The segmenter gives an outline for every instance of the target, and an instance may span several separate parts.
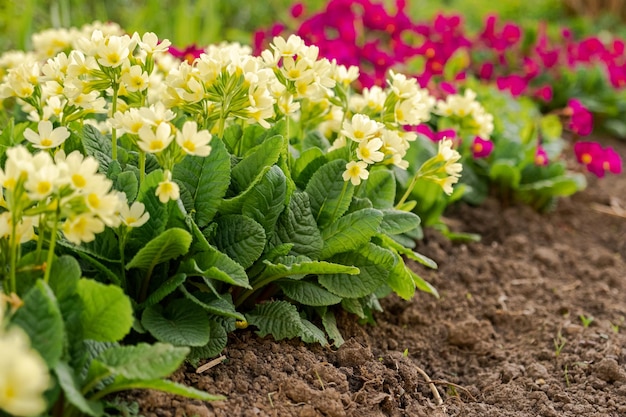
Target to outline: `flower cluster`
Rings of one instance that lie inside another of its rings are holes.
[[[37,416],[45,411],[47,405],[43,394],[51,386],[51,381],[46,364],[39,354],[30,347],[30,341],[25,333],[18,327],[6,327],[4,323],[4,314],[5,302],[0,296],[0,350],[2,354],[0,358],[0,409],[9,414],[19,416]]]
[[[615,174],[621,173],[622,169],[622,162],[620,157],[613,148],[609,146],[604,148],[596,142],[579,141],[574,146],[574,151],[578,162],[584,165],[588,171],[601,178],[608,172]]]

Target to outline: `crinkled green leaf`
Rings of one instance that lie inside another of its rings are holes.
[[[210,322],[206,313],[202,308],[188,300],[184,299],[180,299],[172,302],[164,309],[159,305],[152,306],[143,311],[141,321],[142,325],[159,341],[172,344],[178,346],[202,346],[209,342],[210,326]]]
[[[63,391],[66,400],[84,414],[95,417],[102,415],[102,403],[88,401],[81,392],[81,390],[76,380],[76,373],[66,362],[58,362],[53,370],[57,378],[58,383]]]
[[[250,184],[249,187],[236,196],[223,200],[219,208],[220,214],[236,214],[241,213],[244,203],[248,200],[249,196],[255,194],[255,188],[272,168],[271,166],[265,166],[257,176],[253,180]]]
[[[305,281],[284,280],[277,283],[285,295],[293,300],[305,305],[316,306],[325,306],[337,304],[341,302],[342,298],[330,292],[313,282]]]
[[[81,279],[78,283],[77,291],[84,304],[84,310],[81,315],[81,320],[83,324],[84,338],[99,341],[118,341],[128,334],[132,326],[133,320],[133,312],[130,300],[124,293],[120,287],[112,285],[106,285],[90,279]]]
[[[211,327],[209,341],[206,345],[199,347],[193,347],[187,359],[191,363],[196,367],[200,360],[207,359],[216,356],[223,351],[227,344],[228,338],[227,333],[223,326],[213,320],[210,321]]]
[[[320,284],[333,293],[344,298],[359,298],[367,295],[373,292],[386,282],[388,275],[394,264],[394,257],[390,251],[369,243],[360,248],[358,251],[338,254],[329,259],[331,262],[347,265],[353,265],[359,268],[361,274],[357,275],[339,274],[323,275],[318,278]]]
[[[336,318],[334,314],[330,309],[327,309],[321,313],[322,323],[325,330],[331,340],[333,340],[333,346],[339,347],[345,343],[345,341],[342,336],[337,326]]]
[[[35,284],[26,294],[23,299],[24,305],[18,309],[12,319],[12,324],[21,327],[30,338],[32,347],[42,356],[49,368],[54,368],[57,364],[62,355],[64,342],[64,333],[65,331],[63,319],[56,297],[48,285],[42,280],[38,280]]]
[[[214,235],[212,241],[219,250],[225,253],[231,258],[246,268],[252,265],[261,255],[266,244],[266,237],[264,227],[252,219],[242,215],[232,214],[219,217],[215,220],[217,227]]]
[[[105,136],[94,126],[86,124],[83,128],[82,133],[82,143],[88,156],[94,157],[99,162],[99,172],[106,173],[112,160],[111,156],[112,154],[112,142],[111,138]]]
[[[420,217],[414,213],[395,209],[387,209],[383,210],[382,209],[383,217],[379,230],[384,233],[389,234],[399,234],[407,232],[414,229],[420,225]]]
[[[138,308],[142,309],[156,304],[175,291],[181,284],[185,282],[187,275],[183,273],[179,273],[169,278],[164,282],[154,291],[148,296],[144,302],[140,304]]]
[[[277,223],[274,238],[275,247],[281,244],[293,244],[290,253],[296,255],[304,255],[312,259],[317,259],[323,246],[321,235],[314,217],[312,213],[308,194],[300,192],[294,192],[288,206],[281,215]]]
[[[256,333],[261,337],[271,334],[276,340],[289,339],[302,335],[302,325],[299,314],[295,306],[285,301],[273,301],[257,305],[253,310],[246,314],[248,323],[257,327]]]
[[[391,249],[402,255],[423,265],[433,269],[437,269],[437,265],[435,261],[429,258],[422,254],[415,252],[408,248],[403,246],[394,240],[387,236],[379,233],[378,238],[382,241],[382,245]]]
[[[354,250],[369,242],[370,238],[375,234],[383,219],[383,215],[380,210],[372,209],[364,209],[347,214],[336,221],[330,224],[322,230],[322,237],[324,244],[320,256],[321,259],[327,259],[335,254]]]
[[[153,379],[166,377],[175,372],[185,359],[189,351],[189,347],[178,347],[165,343],[158,343],[152,344],[141,343],[136,345],[120,346],[115,346],[108,349],[101,353],[96,359],[100,363],[106,367],[112,375],[119,375],[129,379]]]
[[[405,264],[402,258],[397,254],[395,254],[396,261],[390,273],[387,281],[387,285],[392,288],[395,293],[405,300],[412,298],[415,292],[415,284],[409,269]]]
[[[274,165],[277,162],[281,152],[283,143],[283,137],[278,135],[267,139],[257,146],[253,151],[249,153],[236,165],[232,169],[232,185],[237,193],[247,189],[253,182],[256,177],[261,173],[264,168]]]
[[[188,252],[192,239],[190,233],[180,228],[171,228],[164,231],[141,248],[126,266],[126,269],[137,268],[150,271],[158,264],[178,257]]]
[[[306,343],[318,343],[323,346],[327,346],[328,342],[323,331],[309,321],[305,319],[301,318],[301,339]]]
[[[301,188],[305,188],[312,174],[320,167],[327,162],[324,152],[319,147],[312,147],[301,153],[292,168],[292,176],[296,184]]]
[[[146,176],[140,187],[137,200],[145,205],[145,211],[150,213],[150,217],[146,223],[138,228],[134,228],[130,233],[130,240],[127,249],[131,246],[137,250],[145,246],[148,242],[162,233],[165,229],[169,219],[169,204],[163,204],[155,194],[159,183],[163,180],[163,175],[162,171],[158,170],[152,172]]]
[[[396,196],[396,182],[394,174],[388,170],[373,170],[365,183],[365,195],[372,203],[374,207],[381,209],[392,208],[394,205],[394,200]]]
[[[298,260],[294,262],[274,264],[266,260],[262,263],[266,265],[264,270],[259,276],[255,278],[255,282],[266,281],[270,282],[280,278],[287,277],[294,279],[300,279],[309,274],[319,275],[328,274],[346,274],[355,275],[359,273],[359,269],[354,266],[322,261]]]
[[[493,163],[490,169],[489,175],[493,182],[494,182],[510,189],[517,189],[521,180],[521,174],[513,161],[505,160],[501,160]]]
[[[68,255],[64,255],[54,259],[50,273],[50,278],[48,284],[58,300],[61,300],[74,294],[79,281],[82,275],[80,265],[74,257]]]
[[[190,293],[183,285],[180,288],[186,298],[201,307],[210,314],[225,317],[231,317],[240,320],[245,320],[245,317],[240,313],[236,311],[233,303],[230,294],[225,294],[220,297],[212,293],[204,292],[198,292]]]
[[[182,183],[184,188],[191,194],[192,206],[186,208],[201,229],[205,227],[213,218],[217,212],[230,183],[230,157],[224,146],[223,142],[218,138],[213,138],[211,142],[212,152],[206,157],[187,156],[183,161],[175,165],[173,172],[173,177]]]
[[[138,193],[139,184],[136,176],[133,172],[127,171],[119,174],[116,179],[115,184],[115,189],[122,192],[126,195],[128,201],[130,202],[134,201]]]
[[[137,389],[153,389],[188,398],[197,399],[203,401],[218,401],[227,399],[223,396],[210,394],[204,391],[191,387],[167,380],[158,379],[150,380],[130,380],[123,378],[118,378],[115,382],[107,387],[107,391],[112,392],[116,392]]]
[[[277,166],[272,166],[257,185],[246,196],[242,205],[242,214],[249,217],[262,225],[265,231],[268,236],[272,234],[279,216],[285,208],[287,192],[287,182],[284,172]]]
[[[208,250],[195,254],[194,257],[181,266],[181,272],[185,272],[189,275],[200,275],[209,279],[214,279],[241,287],[250,288],[247,275],[242,265],[238,263],[222,252],[212,246],[209,245]]]
[[[342,175],[345,170],[346,161],[342,159],[338,159],[327,163],[318,169],[312,176],[305,189],[310,198],[311,210],[319,226],[323,227],[335,221],[345,213],[349,206],[354,192],[354,186],[349,182],[344,181]]]

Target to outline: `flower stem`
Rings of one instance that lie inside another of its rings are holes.
[[[16,285],[16,275],[17,253],[17,247],[19,242],[17,240],[17,217],[14,211],[12,211],[11,227],[10,250],[10,268],[9,272],[10,286],[8,293],[17,292]]]
[[[112,83],[113,92],[111,116],[114,117],[117,109],[117,103],[119,88],[119,84],[115,82]],[[117,129],[113,128],[111,133],[112,139],[112,158],[115,162],[117,159]]]
[[[57,237],[58,221],[59,209],[60,209],[58,205],[54,215],[54,220],[51,233],[49,246],[44,275],[44,282],[47,283],[49,282],[51,267],[52,263],[54,259],[54,253]]]
[[[421,176],[421,171],[420,171],[414,175],[410,183],[402,197],[396,205],[395,208],[398,209],[402,206],[410,195],[417,182],[417,181],[422,175]]]
[[[139,154],[139,162],[138,160],[139,165],[138,170],[139,168],[139,186],[141,187],[145,179],[145,173],[146,153],[140,149]]]

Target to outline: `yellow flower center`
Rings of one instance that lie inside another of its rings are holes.
[[[120,61],[120,55],[116,52],[110,52],[106,57],[106,58],[110,63],[114,64]]]
[[[41,195],[46,195],[51,191],[52,187],[51,183],[47,181],[42,181],[37,184],[37,193]]]
[[[581,161],[586,165],[592,162],[592,156],[588,153],[584,153],[581,157]]]
[[[47,147],[52,146],[53,143],[51,139],[47,138],[41,138],[41,143],[40,141],[41,146],[43,146]]]
[[[475,143],[474,146],[474,151],[477,153],[481,152],[483,149],[483,145],[480,143]]]
[[[358,165],[354,165],[350,168],[349,172],[352,177],[358,176],[361,170],[359,166]]]
[[[355,139],[362,139],[366,136],[365,135],[363,131],[356,130],[355,132],[354,130],[354,135]]]
[[[81,188],[85,187],[87,183],[86,179],[82,175],[78,174],[73,174],[71,178],[73,183],[76,188]]]
[[[158,151],[164,148],[164,144],[163,141],[159,140],[155,140],[151,142],[150,143],[149,149],[152,151]]]
[[[137,221],[137,219],[133,217],[128,216],[125,220],[126,225],[129,225]]]
[[[100,200],[99,196],[95,193],[90,193],[87,198],[88,205],[95,209],[99,208],[100,204]]]
[[[190,140],[188,139],[183,143],[183,147],[188,151],[190,152],[194,152],[196,148],[195,144]]]

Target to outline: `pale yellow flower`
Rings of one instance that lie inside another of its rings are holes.
[[[139,138],[138,145],[143,152],[152,153],[157,153],[162,151],[169,146],[174,137],[171,133],[170,123],[164,122],[159,124],[155,132],[151,126],[143,126],[139,131]]]
[[[176,142],[187,154],[204,157],[208,156],[211,151],[211,147],[208,145],[212,138],[212,135],[206,130],[197,131],[197,123],[193,121],[188,121],[184,123],[181,131],[176,131]]]
[[[24,136],[28,141],[32,143],[35,148],[44,149],[54,148],[60,146],[70,135],[70,133],[66,127],[60,126],[62,127],[53,128],[53,123],[47,120],[43,120],[38,123],[38,133],[34,132],[32,129],[28,128],[24,131]]]
[[[100,219],[88,211],[87,213],[83,213],[68,219],[63,223],[62,229],[63,233],[67,240],[78,245],[79,245],[83,242],[90,242],[95,239],[95,235],[104,231],[105,225]]]
[[[125,203],[121,204],[120,211],[120,216],[124,225],[128,227],[134,228],[139,227],[143,225],[149,220],[150,216],[149,212],[145,211],[145,206],[143,203],[135,201],[130,207]]]
[[[161,181],[158,185],[155,193],[159,198],[160,202],[164,204],[171,200],[178,200],[180,197],[180,190],[178,184],[171,180],[171,171],[165,171],[164,176],[164,181]]]
[[[369,140],[364,140],[360,142],[356,152],[357,157],[364,162],[368,164],[373,164],[377,162],[381,162],[384,158],[384,153],[379,151],[383,145],[383,141],[379,138],[373,138]]]
[[[346,164],[346,169],[342,175],[344,181],[350,180],[354,186],[360,185],[361,181],[367,179],[369,176],[369,172],[367,169],[367,163],[360,161],[351,161]]]

